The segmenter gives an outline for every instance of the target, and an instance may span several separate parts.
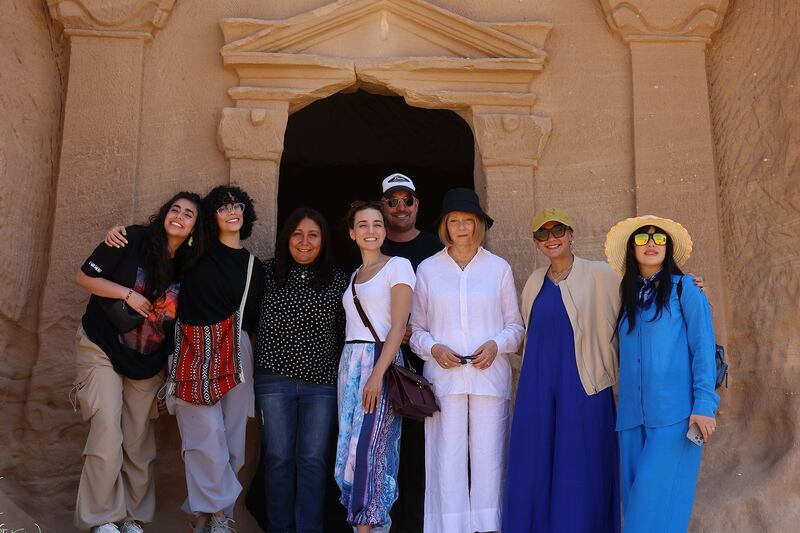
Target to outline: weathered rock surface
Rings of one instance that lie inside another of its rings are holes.
[[[800,4],[791,0],[764,2],[757,0],[735,0],[729,9],[722,29],[709,52],[709,76],[719,178],[720,202],[729,315],[728,328],[732,374],[731,387],[723,396],[718,440],[710,445],[703,466],[695,521],[696,531],[797,531],[800,520],[800,328],[800,250],[795,241],[800,228],[800,40]]]
[[[135,169],[107,167],[136,177],[133,206],[109,208],[91,200],[115,196],[107,175],[85,175],[69,193],[82,201],[67,205],[55,205],[68,65],[68,43],[59,26],[50,21],[45,0],[8,0],[0,12],[0,211],[0,382],[0,490],[48,531],[69,531],[86,429],[66,399],[72,380],[73,337],[86,299],[70,278],[108,223],[143,221],[164,198],[178,189],[204,191],[229,178],[228,164],[216,141],[223,108],[233,105],[226,91],[237,83],[237,75],[223,67],[220,51],[225,42],[218,23],[225,17],[281,20],[330,3],[326,0],[177,2],[163,12],[150,2],[161,29],[143,48],[141,108]],[[732,367],[731,388],[724,393],[719,432],[705,455],[693,531],[794,531],[800,521],[800,404],[800,253],[795,243],[800,230],[800,6],[796,0],[733,0],[706,56],[717,165],[724,276],[723,288],[727,301],[728,346]],[[554,25],[545,49],[549,57],[533,88],[538,98],[536,108],[548,121],[549,138],[540,158],[528,203],[532,209],[552,204],[566,207],[576,218],[578,254],[599,260],[604,232],[619,218],[633,214],[636,203],[630,49],[609,30],[598,0],[542,0],[535,2],[485,2],[478,0],[438,0],[435,5],[481,22],[544,21]],[[187,521],[178,508],[185,494],[179,439],[173,418],[158,420],[158,506],[155,531],[181,531]],[[86,229],[54,244],[54,219]],[[75,152],[85,160],[131,156],[110,146],[100,154]],[[237,531],[256,531],[251,521],[240,512]],[[526,224],[529,212],[506,213],[507,220]],[[253,430],[248,457],[256,457],[256,438]],[[527,274],[532,265],[515,262],[512,267]],[[121,14],[136,2],[120,2]],[[505,168],[488,177],[502,180]],[[86,102],[87,114],[99,102]],[[113,18],[114,9],[99,14]]]

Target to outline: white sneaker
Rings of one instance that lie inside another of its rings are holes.
[[[230,525],[234,519],[223,516],[212,516],[207,529],[208,533],[236,533],[234,529]]]
[[[126,520],[122,525],[119,530],[122,533],[144,533],[143,529],[139,523],[133,520]]]
[[[118,528],[114,523],[109,523],[94,527],[91,530],[92,533],[119,533],[120,530]]]

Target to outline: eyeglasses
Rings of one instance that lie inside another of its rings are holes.
[[[663,233],[654,232],[656,233],[638,233],[634,235],[634,244],[637,246],[646,246],[651,239],[655,245],[661,246],[666,245],[667,241],[667,235]]]
[[[563,224],[557,224],[550,228],[541,228],[533,233],[534,238],[538,241],[543,242],[547,241],[550,234],[555,238],[560,238],[564,236],[568,228],[569,227]]]
[[[234,203],[232,204],[226,204],[221,206],[217,208],[217,214],[224,215],[228,213],[242,213],[246,206],[242,203]]]
[[[405,204],[406,207],[413,207],[415,199],[413,196],[407,196],[402,198],[385,198],[384,200],[390,208],[396,208],[401,202]]]

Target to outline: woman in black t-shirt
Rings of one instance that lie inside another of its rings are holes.
[[[275,257],[264,262],[265,280],[255,355],[255,399],[262,421],[262,454],[265,474],[267,531],[286,531],[323,532],[323,509],[327,480],[332,477],[329,458],[333,443],[337,412],[337,369],[344,341],[345,319],[342,297],[348,283],[344,271],[332,266],[330,233],[324,217],[314,209],[302,206],[290,214],[277,240]]]
[[[183,272],[192,266],[201,251],[202,224],[198,224],[200,197],[194,193],[180,192],[164,204],[145,226],[127,227],[128,247],[116,248],[101,243],[84,263],[76,279],[77,284],[92,293],[78,332],[76,395],[85,421],[90,419],[90,431],[84,451],[84,463],[77,496],[75,524],[79,529],[90,529],[102,533],[118,530],[115,523],[120,523],[122,531],[133,533],[142,532],[140,523],[152,521],[155,508],[155,498],[151,464],[157,453],[152,419],[157,415],[155,396],[163,381],[162,369],[171,344],[172,324],[176,317],[180,279]],[[126,326],[113,315],[126,313],[124,307],[129,308],[134,319]],[[135,321],[136,313],[143,318]]]
[[[182,510],[195,516],[194,531],[229,532],[234,503],[243,488],[236,477],[244,463],[246,421],[254,415],[252,337],[256,334],[259,304],[263,289],[264,277],[261,265],[240,242],[251,234],[256,216],[252,200],[242,188],[219,185],[203,199],[205,228],[210,237],[206,253],[183,280],[180,301],[178,339],[170,367],[168,407],[176,416],[181,436],[188,495]]]

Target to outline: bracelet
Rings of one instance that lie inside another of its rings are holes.
[[[127,294],[125,298],[124,299],[125,302],[128,302],[128,300],[133,291],[133,289],[129,289]]]

